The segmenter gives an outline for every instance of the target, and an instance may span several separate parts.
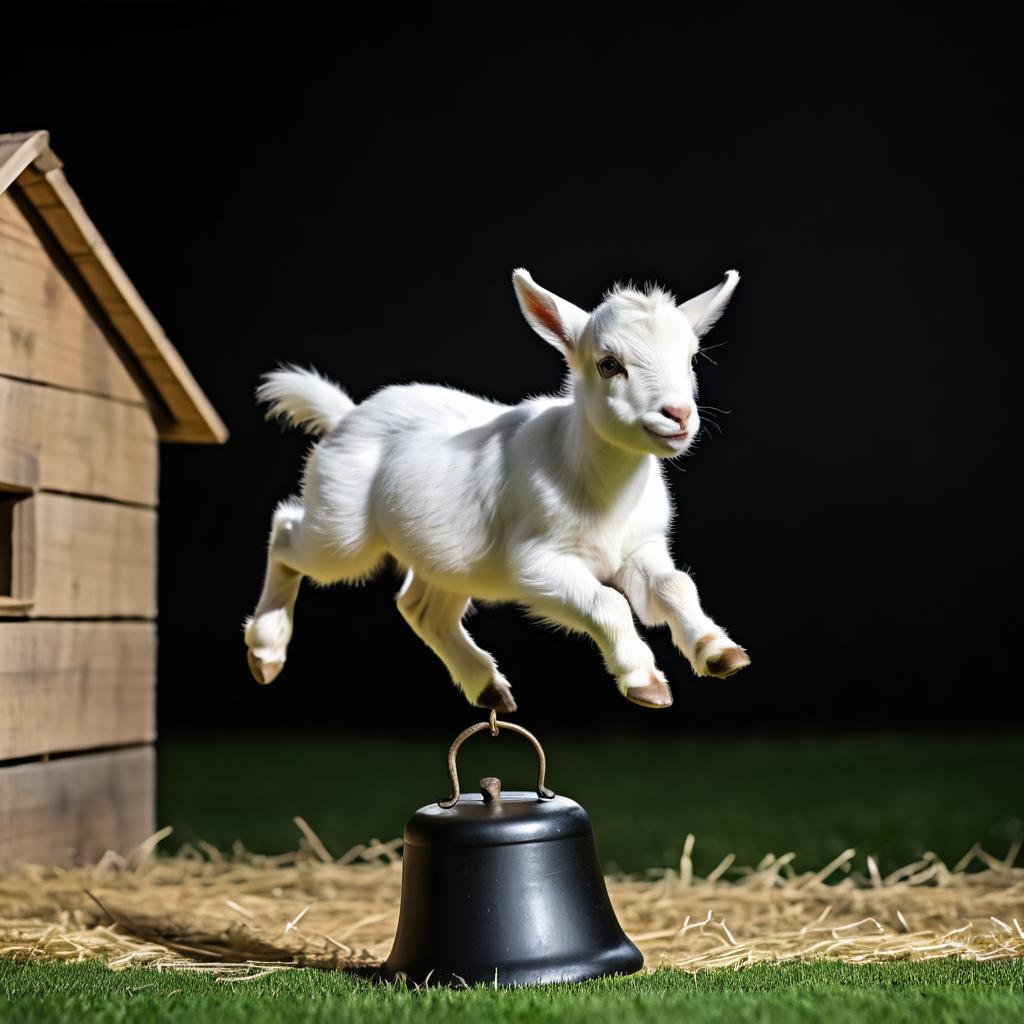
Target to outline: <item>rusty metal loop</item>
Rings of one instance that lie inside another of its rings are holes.
[[[456,759],[459,748],[465,740],[476,733],[489,728],[493,736],[498,736],[498,730],[510,730],[526,737],[532,744],[538,757],[538,777],[536,791],[539,798],[543,800],[552,800],[556,794],[544,785],[546,766],[546,759],[544,751],[540,743],[534,735],[524,728],[511,722],[498,721],[495,713],[492,711],[489,721],[476,723],[466,729],[456,737],[448,753],[448,768],[452,791],[452,795],[448,798],[437,802],[440,807],[448,810],[455,805],[459,799],[461,792],[457,769]]]

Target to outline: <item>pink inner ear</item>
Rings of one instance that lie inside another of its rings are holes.
[[[529,294],[527,299],[531,313],[553,336],[561,340],[567,348],[572,349],[572,340],[566,331],[561,319],[553,305],[547,300],[540,296]]]

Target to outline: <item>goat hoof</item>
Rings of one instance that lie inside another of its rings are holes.
[[[508,684],[491,681],[476,699],[476,706],[482,707],[504,713],[512,713],[518,709]]]
[[[628,700],[642,707],[658,709],[670,707],[673,703],[673,697],[669,686],[656,676],[652,676],[650,682],[645,685],[626,688],[625,695]]]
[[[726,678],[732,675],[751,664],[751,660],[745,651],[736,645],[726,648],[707,660],[707,671],[710,676],[717,678]]]
[[[257,682],[263,685],[271,683],[280,673],[284,666],[284,662],[264,662],[253,653],[251,649],[247,651],[247,659],[250,670]]]

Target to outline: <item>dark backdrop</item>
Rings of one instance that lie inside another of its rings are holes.
[[[530,624],[516,608],[485,609],[470,620],[478,642],[494,652],[519,696],[519,720],[536,728],[758,729],[1007,725],[1018,722],[1020,345],[1014,262],[1019,164],[1009,158],[1019,130],[1009,24],[973,4],[959,16],[783,15],[689,12],[677,24],[623,8],[611,24],[559,26],[540,8],[505,7],[465,24],[381,10],[376,17],[349,10],[331,27],[307,13],[264,23],[244,8],[201,17],[170,6],[90,7],[89,13],[46,20],[4,17],[2,131],[48,129],[71,184],[232,431],[227,446],[163,448],[160,529],[160,719],[163,733],[226,728],[451,729],[476,717],[392,606],[393,572],[362,588],[303,589],[288,667],[274,686],[258,688],[246,670],[240,623],[257,600],[271,508],[295,489],[306,439],[264,421],[251,396],[260,374],[282,360],[310,362],[341,381],[357,401],[386,382],[437,381],[512,402],[560,384],[559,357],[521,321],[509,277],[522,264],[544,285],[589,309],[613,280],[658,281],[686,299],[738,267],[743,280],[699,367],[703,401],[731,411],[671,479],[680,509],[675,552],[695,573],[706,608],[750,651],[754,666],[728,682],[696,680],[659,631],[652,640],[677,697],[665,714],[636,708],[619,697],[590,643]]]

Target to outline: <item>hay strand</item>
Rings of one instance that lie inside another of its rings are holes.
[[[135,965],[206,972],[235,982],[301,966],[372,974],[387,956],[397,923],[401,881],[401,840],[370,839],[335,859],[305,820],[294,819],[302,837],[298,850],[275,856],[255,855],[236,843],[230,856],[205,843],[184,847],[172,856],[156,854],[157,845],[171,830],[160,830],[125,858],[111,852],[91,867],[63,868],[29,865],[0,875],[0,957],[70,961],[99,959],[115,970]],[[652,869],[644,875],[611,875],[606,882],[620,922],[644,952],[648,970],[667,965],[689,971],[824,958],[856,963],[948,957],[982,961],[1024,957],[1024,868],[1015,867],[1018,843],[1001,859],[976,846],[950,869],[933,853],[883,877],[874,858],[866,858],[864,875],[852,870],[856,852],[847,849],[819,871],[796,872],[793,853],[767,855],[755,868],[736,868],[731,854],[703,879],[693,871],[694,836],[687,835],[677,869]]]

